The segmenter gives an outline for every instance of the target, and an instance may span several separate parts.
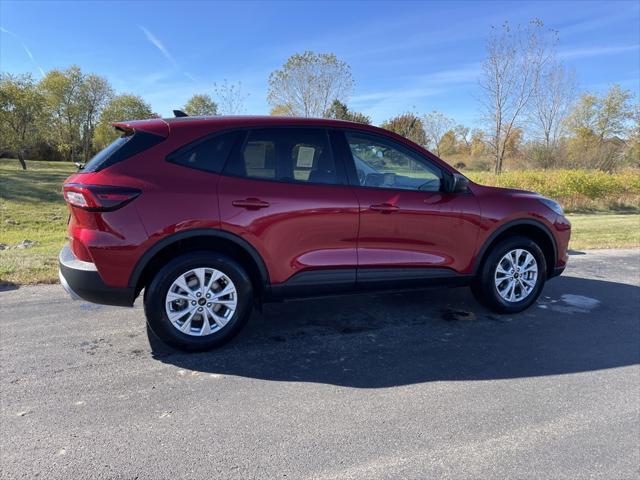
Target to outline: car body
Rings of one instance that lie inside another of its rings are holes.
[[[483,296],[480,278],[488,257],[499,242],[518,237],[533,242],[543,257],[534,262],[542,282],[561,273],[566,266],[570,224],[557,204],[535,193],[484,186],[469,181],[454,168],[420,146],[392,132],[372,126],[331,119],[239,116],[235,117],[191,117],[123,122],[114,124],[124,135],[64,182],[64,194],[70,209],[69,243],[60,254],[60,279],[68,292],[95,303],[131,306],[143,288],[148,290],[159,271],[176,258],[195,252],[222,255],[250,281],[250,304],[284,298],[380,289],[401,289],[434,285],[476,285],[475,296]],[[518,311],[540,293],[532,288],[525,303],[489,305],[500,311]],[[190,331],[181,342],[164,339],[183,348],[207,348],[215,344],[190,345]],[[502,285],[514,283],[512,296],[530,287],[510,276]],[[191,297],[192,292],[173,286],[174,292]]]

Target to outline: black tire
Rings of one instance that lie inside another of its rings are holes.
[[[471,289],[477,301],[486,307],[498,313],[509,314],[520,312],[531,306],[537,299],[542,292],[547,275],[547,268],[544,254],[538,245],[531,239],[521,236],[513,236],[503,240],[493,247],[483,262],[476,278],[472,284]],[[495,274],[498,263],[508,252],[515,249],[522,249],[527,251],[535,258],[538,268],[538,273],[536,283],[532,291],[522,301],[510,302],[501,297],[495,284]]]
[[[169,345],[182,350],[195,351],[207,350],[220,346],[233,338],[247,322],[253,308],[253,290],[251,280],[245,271],[236,261],[222,254],[206,251],[200,251],[182,255],[172,260],[159,270],[145,291],[144,300],[144,307],[148,325],[156,336]],[[189,270],[203,267],[213,268],[221,272],[231,280],[236,288],[237,296],[236,310],[226,324],[219,330],[208,335],[198,336],[189,335],[178,330],[170,321],[165,310],[165,299],[170,287],[179,276]]]

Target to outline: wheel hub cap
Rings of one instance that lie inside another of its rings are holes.
[[[165,310],[171,324],[182,333],[193,336],[206,336],[219,331],[226,326],[233,316],[237,307],[237,291],[235,285],[227,275],[220,271],[212,268],[204,267],[187,271],[174,280],[167,293],[165,303]]]
[[[498,263],[494,274],[495,284],[498,293],[502,299],[510,303],[522,301],[530,295],[535,288],[538,276],[538,272],[536,259],[529,251],[522,249],[515,249],[506,253]]]

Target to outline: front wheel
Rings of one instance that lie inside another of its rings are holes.
[[[543,253],[535,242],[525,237],[513,236],[502,241],[493,248],[484,262],[476,279],[472,285],[472,291],[476,299],[485,306],[499,313],[516,313],[524,310],[533,304],[541,293],[546,279],[546,261]]]
[[[152,331],[164,342],[174,347],[185,350],[207,350],[225,343],[238,333],[247,321],[252,311],[253,295],[251,281],[242,267],[235,261],[223,255],[210,252],[194,252],[177,257],[161,268],[145,291],[144,305],[148,323]]]

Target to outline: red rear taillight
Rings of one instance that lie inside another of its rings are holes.
[[[140,195],[141,191],[134,188],[126,187],[95,185],[71,184],[66,184],[63,188],[63,192],[65,199],[69,205],[89,211],[111,211],[122,207]]]

